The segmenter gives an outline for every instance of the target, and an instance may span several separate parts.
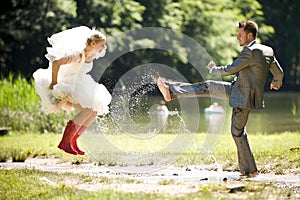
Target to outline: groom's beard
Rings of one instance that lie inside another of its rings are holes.
[[[244,47],[249,45],[253,40],[252,40],[247,36],[246,35],[246,39],[242,44],[240,41],[240,46],[244,46]]]

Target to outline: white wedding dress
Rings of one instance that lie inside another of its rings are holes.
[[[85,57],[84,50],[87,38],[94,34],[96,30],[92,30],[85,26],[81,26],[52,35],[48,40],[52,47],[47,48],[47,52],[46,56],[49,61],[49,67],[46,69],[39,69],[33,73],[36,91],[40,97],[42,102],[42,108],[46,114],[59,112],[63,110],[70,112],[74,109],[69,106],[68,102],[79,105],[84,108],[90,108],[94,111],[97,111],[99,115],[107,114],[109,111],[109,105],[111,101],[111,95],[104,85],[97,83],[88,73],[93,68],[93,63],[85,63]],[[70,54],[75,51],[82,52],[82,58],[80,63],[76,62],[68,64],[62,65],[59,70],[56,84],[51,91],[49,88],[52,78],[52,67],[51,62],[54,60]]]

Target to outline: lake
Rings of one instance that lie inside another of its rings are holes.
[[[248,133],[275,133],[287,131],[300,131],[300,92],[266,92],[264,96],[265,108],[251,111],[249,117],[246,129]],[[223,133],[230,133],[230,129],[232,108],[230,107],[228,101],[206,98],[198,98],[199,109],[194,107],[190,108],[187,115],[191,115],[184,121],[191,121],[195,119],[199,120],[199,123],[195,121],[191,124],[198,124],[198,132]],[[204,112],[204,109],[208,107],[215,101],[225,109],[225,113],[210,113]],[[166,103],[170,111],[179,110],[181,109],[181,104],[177,100]],[[161,100],[160,96],[159,99],[152,100],[152,104]],[[171,115],[168,120],[172,120]],[[188,101],[185,98],[184,101]]]
[[[172,115],[169,115],[168,122],[170,133],[176,131],[180,125],[180,121],[184,121],[185,125],[189,131],[193,132],[222,133],[230,133],[231,117],[232,109],[227,101],[217,99],[205,98],[183,98],[185,99],[172,101],[165,103]],[[287,131],[300,131],[300,92],[266,92],[264,96],[265,108],[251,111],[246,128],[248,134],[263,133],[279,133]],[[120,112],[124,107],[119,105],[117,110],[113,111],[119,119],[114,119],[120,124],[120,119],[124,119],[122,123],[127,123],[128,127],[132,127],[132,123],[137,123],[137,126],[143,127],[152,122],[149,117],[149,108],[158,104],[163,98],[159,95],[149,95],[145,94],[145,99],[140,101],[132,101],[129,106],[128,110]],[[210,113],[203,111],[208,107],[215,102],[216,102],[225,109],[224,113]],[[130,114],[130,118],[126,115],[124,113]]]
[[[300,131],[300,92],[269,92],[264,95],[265,104],[265,108],[251,111],[249,117],[246,129],[248,133],[272,133],[288,131]],[[231,116],[232,110],[229,106],[228,102],[217,100],[216,101],[225,108],[226,112],[225,114],[215,113],[208,113],[204,112],[205,107],[209,106],[214,99],[210,99],[206,100],[201,100],[200,107],[200,115],[204,116],[200,118],[200,122],[199,131],[207,131],[209,128],[212,129],[215,124],[223,122],[222,130],[212,130],[212,131],[221,131],[224,133],[230,133]]]

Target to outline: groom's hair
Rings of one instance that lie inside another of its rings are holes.
[[[256,38],[258,33],[258,26],[254,21],[248,20],[246,21],[240,21],[239,24],[239,28],[244,28],[244,31],[247,33],[252,33],[253,37]]]

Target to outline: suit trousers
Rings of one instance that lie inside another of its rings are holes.
[[[250,174],[257,171],[257,167],[247,138],[246,127],[247,122],[250,111],[250,109],[240,108],[233,108],[232,114],[231,127],[231,133],[234,140],[237,148],[239,168],[241,174],[246,175]],[[232,88],[232,84],[230,82],[220,81],[207,81],[193,84],[180,82],[165,82],[169,87],[172,99],[194,97],[207,97],[228,100],[230,96]]]

